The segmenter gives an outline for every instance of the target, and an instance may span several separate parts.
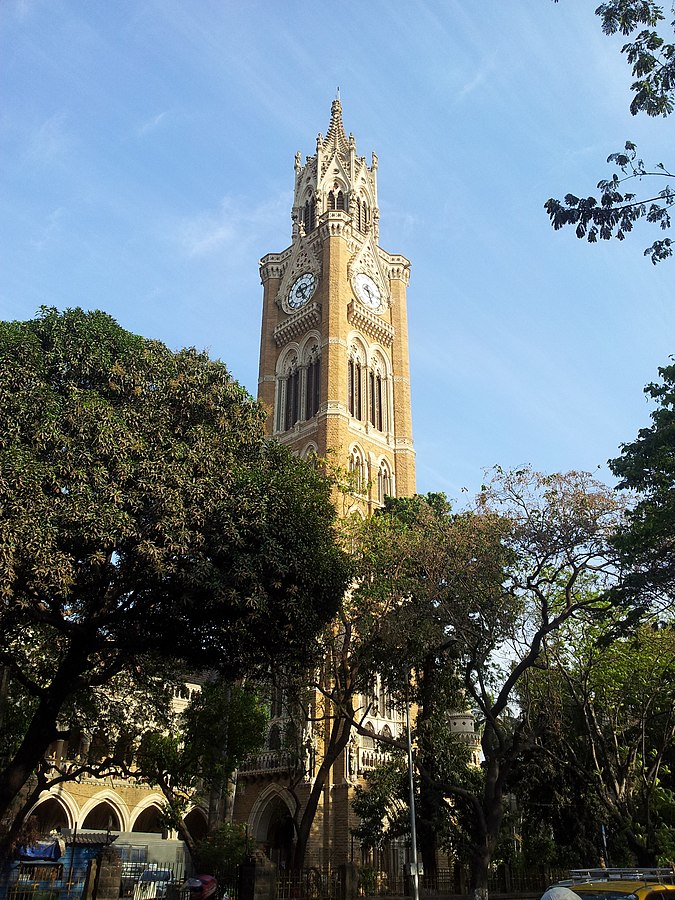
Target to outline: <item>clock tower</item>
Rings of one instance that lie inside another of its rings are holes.
[[[406,299],[410,263],[404,256],[384,251],[379,245],[379,213],[377,197],[377,158],[373,152],[370,166],[357,153],[353,135],[345,136],[340,99],[333,100],[327,137],[318,134],[315,155],[303,159],[296,153],[291,245],[284,252],[266,254],[259,266],[264,290],[258,396],[268,411],[267,432],[303,456],[330,454],[337,465],[351,473],[353,489],[364,512],[371,512],[383,503],[386,495],[405,496],[415,493],[415,460],[412,437]]]

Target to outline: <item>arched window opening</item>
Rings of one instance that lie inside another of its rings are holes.
[[[335,195],[333,191],[330,191],[328,195],[328,210],[335,210],[336,205]]]
[[[359,231],[364,232],[367,230],[368,220],[368,207],[365,199],[357,198],[356,205],[356,209],[357,227]]]
[[[384,390],[383,389],[382,377],[378,369],[371,369],[369,375],[369,421],[378,431],[383,431],[384,418],[383,411]]]
[[[358,448],[354,448],[351,452],[349,462],[349,472],[353,479],[353,488],[356,493],[363,493],[365,486],[365,468],[363,459]]]
[[[282,746],[281,731],[278,725],[274,724],[270,728],[268,740],[268,749],[275,751],[281,750]]]
[[[383,505],[386,497],[392,495],[391,475],[387,463],[383,460],[380,464],[378,472],[378,501]]]
[[[321,364],[320,356],[314,354],[308,364],[306,370],[305,411],[305,419],[307,420],[315,416],[319,412],[320,398]]]
[[[315,204],[314,199],[311,197],[306,200],[303,211],[303,221],[306,235],[307,234],[315,229]]]
[[[367,749],[375,749],[376,745],[375,732],[374,728],[370,722],[365,725],[365,729],[368,733],[368,735],[362,735],[363,747]]]
[[[298,422],[300,415],[300,374],[296,355],[290,358],[280,383],[280,417],[279,426],[280,430],[289,430]]]
[[[363,417],[363,368],[356,349],[354,346],[348,362],[348,406],[350,415],[361,421]]]
[[[339,210],[345,210],[345,199],[344,194],[341,190],[337,192],[336,203],[336,208]]]

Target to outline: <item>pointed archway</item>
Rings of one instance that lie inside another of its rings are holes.
[[[255,839],[258,847],[263,848],[269,859],[281,869],[289,869],[292,863],[295,829],[289,804],[281,789],[271,784],[258,800],[251,815],[251,832]]]

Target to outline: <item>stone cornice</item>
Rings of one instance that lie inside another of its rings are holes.
[[[284,272],[292,248],[290,247],[281,253],[271,253],[267,254],[261,259],[259,265],[262,284],[272,278],[281,278]]]
[[[274,330],[273,335],[275,342],[278,347],[282,346],[319,323],[321,318],[321,307],[319,303],[315,302],[311,302],[307,307],[294,314],[278,325]]]
[[[395,334],[395,330],[392,326],[377,315],[367,309],[358,301],[354,300],[348,305],[348,319],[351,325],[359,330],[383,346],[391,346],[393,342]]]

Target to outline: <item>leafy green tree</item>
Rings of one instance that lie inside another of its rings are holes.
[[[257,693],[248,687],[218,680],[205,682],[170,729],[142,733],[133,751],[133,773],[135,778],[141,778],[161,788],[167,801],[166,816],[171,826],[176,828],[187,845],[193,858],[198,858],[200,851],[183,818],[193,804],[209,802],[210,833],[217,832],[225,818],[231,776],[245,758],[263,747],[267,731],[268,713]]]
[[[545,657],[546,669],[531,674],[522,696],[530,715],[546,723],[538,742],[539,756],[559,773],[568,793],[586,796],[595,810],[596,824],[605,823],[612,864],[654,865],[667,861],[672,845],[672,825],[675,818],[671,764],[673,738],[675,734],[675,633],[671,627],[658,629],[642,625],[632,635],[606,643],[606,623],[599,625],[581,618],[549,644]],[[596,858],[604,852],[597,827],[593,836]]]
[[[227,883],[236,871],[237,866],[241,864],[251,854],[253,847],[245,824],[241,824],[225,822],[220,825],[217,830],[200,842],[196,850],[196,858],[202,871],[214,874],[219,882]]]
[[[592,242],[614,238],[622,241],[638,220],[643,219],[665,231],[671,227],[670,210],[675,202],[675,191],[670,180],[675,174],[661,162],[649,167],[638,157],[636,145],[628,140],[623,151],[610,154],[607,161],[613,163],[617,170],[598,182],[599,199],[594,196],[580,197],[568,192],[563,201],[549,199],[544,205],[555,230],[570,225],[575,227],[577,237]],[[597,7],[596,14],[601,18],[603,31],[608,35],[619,33],[630,39],[622,48],[635,78],[630,109],[633,115],[643,112],[650,116],[669,116],[675,105],[675,43],[673,39],[675,20],[666,25],[665,6],[652,0],[610,0]],[[643,252],[655,263],[672,256],[672,238],[665,237],[656,241]],[[625,183],[640,184],[648,180],[657,184],[651,195],[639,197]]]
[[[621,455],[609,463],[614,474],[620,479],[619,487],[635,493],[636,502],[628,511],[626,520],[618,533],[616,544],[627,572],[620,591],[630,604],[638,611],[648,606],[659,608],[672,605],[675,600],[675,560],[672,549],[675,538],[675,364],[659,368],[660,381],[648,384],[644,391],[657,405],[651,414],[652,424],[639,430],[636,440],[621,446]]]
[[[329,484],[318,472],[263,436],[263,411],[231,377],[224,365],[190,349],[174,353],[161,344],[128,333],[102,312],[44,310],[34,321],[0,323],[0,662],[8,674],[9,691],[17,684],[33,704],[23,732],[0,774],[0,820],[43,759],[48,746],[59,737],[59,723],[66,703],[133,671],[148,657],[181,660],[194,669],[213,668],[230,677],[270,665],[275,658],[301,659],[341,600],[348,574],[344,555],[336,543]]]
[[[510,774],[534,739],[528,718],[520,713],[518,687],[529,671],[538,665],[548,642],[567,622],[585,611],[601,616],[612,604],[605,591],[615,580],[616,570],[609,538],[616,525],[620,503],[611,490],[582,473],[546,476],[525,469],[510,473],[500,471],[480,495],[475,510],[455,515],[438,502],[403,501],[393,515],[376,517],[372,529],[383,529],[378,541],[364,541],[364,570],[355,596],[380,596],[380,672],[395,674],[409,664],[414,665],[420,748],[417,759],[422,788],[429,782],[429,810],[450,799],[455,806],[467,809],[464,819],[469,824],[471,888],[476,897],[486,896],[489,865],[498,847]],[[482,722],[482,775],[478,783],[469,785],[449,776],[451,766],[439,766],[434,753],[440,721],[436,711],[445,686],[454,682]]]

